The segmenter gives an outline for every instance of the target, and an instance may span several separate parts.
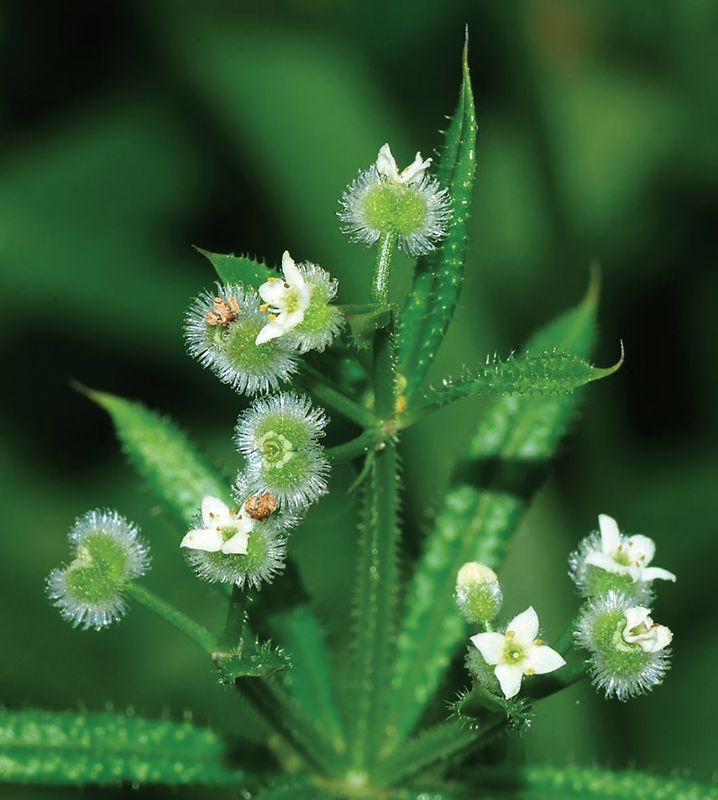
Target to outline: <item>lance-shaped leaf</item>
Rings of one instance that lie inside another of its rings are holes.
[[[499,566],[530,499],[547,474],[550,460],[578,406],[580,391],[571,395],[535,398],[501,397],[491,404],[475,431],[466,458],[457,467],[449,489],[436,518],[408,591],[403,622],[398,638],[398,650],[392,685],[392,706],[389,713],[389,725],[394,731],[394,742],[402,740],[415,726],[438,687],[444,672],[459,645],[467,636],[466,624],[456,610],[453,595],[457,571],[467,561],[480,561],[494,568]],[[540,352],[555,348],[587,357],[595,334],[595,316],[597,300],[597,281],[593,279],[586,298],[580,305],[537,333],[527,344],[527,351]]]
[[[238,256],[231,254],[216,254],[195,246],[195,249],[209,260],[215,269],[221,281],[227,284],[242,284],[256,289],[277,273],[266,265],[247,256]]]
[[[299,707],[329,741],[336,752],[343,752],[346,748],[335,692],[334,677],[331,670],[328,651],[323,631],[316,616],[308,606],[302,605],[285,614],[279,615],[271,621],[277,639],[282,641],[292,661],[292,670],[283,676],[285,687]]]
[[[107,785],[128,782],[135,784],[212,784],[245,785],[247,781],[245,774],[231,766],[225,742],[214,732],[187,724],[161,720],[155,721],[109,713],[81,713],[34,711],[1,711],[0,716],[0,782],[44,784],[92,784]]]
[[[552,351],[536,354],[513,355],[504,361],[495,356],[477,370],[467,371],[458,379],[445,378],[441,385],[426,396],[426,405],[418,409],[437,408],[458,399],[488,394],[531,396],[540,396],[569,394],[587,383],[605,378],[618,370],[623,362],[623,351],[618,362],[609,368],[598,368],[576,354]]]
[[[547,797],[556,800],[643,800],[718,800],[718,786],[698,783],[679,778],[654,775],[633,771],[614,772],[608,769],[576,767],[531,766],[522,770],[480,770],[472,787],[449,793],[447,800],[472,800],[487,796],[498,798],[525,798],[529,800],[542,800]],[[477,783],[480,788],[473,788]]]
[[[472,90],[468,66],[468,37],[463,54],[461,87],[458,106],[447,131],[444,149],[438,166],[437,177],[441,185],[450,190],[452,215],[446,235],[440,248],[418,262],[412,291],[403,310],[398,350],[399,372],[406,380],[405,396],[410,399],[425,377],[440,345],[454,312],[463,280],[465,249],[476,165],[476,142],[477,128]]]
[[[125,453],[158,498],[184,524],[191,524],[205,495],[211,495],[231,504],[228,484],[217,471],[213,469],[181,430],[167,418],[149,410],[140,404],[110,394],[87,390],[82,390],[93,400],[106,410],[111,416]]]

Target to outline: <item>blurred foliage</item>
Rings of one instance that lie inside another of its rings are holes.
[[[616,361],[619,337],[626,341],[626,363],[618,375],[594,388],[580,425],[524,526],[505,571],[507,611],[536,600],[550,636],[556,635],[575,606],[565,569],[566,554],[602,510],[657,541],[662,563],[679,574],[679,583],[664,593],[656,615],[676,631],[674,668],[665,687],[629,705],[606,704],[583,685],[545,702],[523,744],[532,758],[685,769],[704,779],[715,769],[718,640],[709,635],[718,613],[711,604],[716,530],[713,498],[718,472],[713,452],[718,386],[713,367],[718,324],[715,220],[718,209],[718,8],[712,0],[636,0],[630,4],[560,0],[331,3],[327,0],[277,0],[265,3],[190,2],[14,3],[0,5],[0,350],[7,375],[2,396],[0,476],[5,524],[0,572],[1,700],[10,707],[101,708],[109,701],[151,716],[193,709],[196,719],[228,732],[251,732],[248,709],[216,686],[200,652],[139,612],[115,629],[93,636],[68,629],[43,597],[43,578],[65,553],[65,532],[76,514],[106,504],[142,524],[156,556],[149,584],[211,623],[218,623],[212,591],[192,578],[176,545],[181,530],[159,514],[121,457],[105,414],[69,388],[69,379],[139,399],[172,414],[229,470],[236,464],[229,437],[240,399],[184,357],[179,323],[189,296],[212,281],[212,270],[191,244],[217,252],[250,252],[276,264],[284,248],[327,267],[342,280],[343,302],[362,302],[370,255],[344,242],[334,218],[341,189],[388,139],[401,162],[439,145],[435,122],[453,109],[462,27],[469,22],[479,118],[478,184],[466,279],[457,319],[431,374],[459,372],[468,353],[511,350],[535,327],[580,297],[592,259],[603,267],[600,364]],[[352,501],[337,493],[317,508],[294,540],[301,571],[322,578],[316,600],[335,640],[344,637],[354,531]],[[446,482],[450,451],[464,440],[484,402],[469,399],[418,425],[406,441],[407,514],[414,531],[424,530]],[[62,790],[18,790],[17,797],[73,797]],[[338,471],[337,487],[345,487],[352,476]]]

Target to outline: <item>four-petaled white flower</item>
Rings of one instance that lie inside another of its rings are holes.
[[[282,336],[298,326],[303,320],[310,301],[311,290],[304,277],[289,253],[285,251],[282,258],[282,268],[284,280],[273,277],[259,287],[259,293],[264,303],[261,308],[263,312],[268,312],[268,321],[256,337],[255,344],[259,345]]]
[[[650,615],[650,609],[638,606],[628,608],[625,612],[626,624],[622,633],[623,640],[629,644],[638,644],[644,652],[653,653],[663,650],[672,642],[673,634],[668,627],[654,623]]]
[[[245,511],[243,505],[238,511],[228,506],[220,499],[210,496],[205,496],[202,502],[202,521],[206,528],[190,530],[181,541],[181,547],[209,552],[221,552],[225,554],[247,554],[249,535],[255,524],[253,519]]]
[[[471,641],[480,652],[486,663],[495,667],[494,672],[506,700],[514,697],[520,690],[523,675],[544,674],[558,669],[566,663],[562,656],[555,650],[545,645],[538,639],[539,623],[538,617],[532,606],[510,621],[504,634],[492,632],[482,633],[472,636]]]
[[[431,166],[432,158],[422,159],[421,154],[417,152],[414,162],[399,172],[397,164],[387,142],[380,149],[375,166],[378,173],[383,176],[399,184],[408,184],[420,182],[423,177],[425,172]]]
[[[628,537],[622,536],[615,519],[604,514],[598,516],[602,549],[589,552],[585,559],[585,563],[610,572],[629,575],[635,581],[648,582],[658,579],[676,581],[676,575],[662,568],[648,566],[652,560],[655,553],[655,545],[652,539],[641,534]]]

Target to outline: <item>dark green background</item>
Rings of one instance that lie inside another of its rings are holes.
[[[0,8],[0,295],[2,551],[0,559],[0,699],[9,707],[100,708],[108,701],[150,716],[192,710],[195,718],[241,734],[248,724],[237,701],[217,688],[200,652],[142,612],[100,635],[76,632],[60,620],[43,595],[43,578],[66,554],[65,532],[76,515],[95,505],[113,506],[142,525],[153,546],[154,566],[148,584],[212,624],[222,616],[217,596],[193,579],[177,546],[181,532],[161,514],[119,455],[108,419],[67,385],[70,379],[137,398],[172,414],[230,469],[235,462],[228,436],[242,401],[184,355],[179,327],[189,297],[213,280],[209,266],[189,245],[256,254],[276,264],[283,249],[321,264],[341,278],[344,302],[364,300],[372,255],[342,238],[334,218],[341,189],[389,140],[400,163],[438,147],[438,130],[455,105],[464,23],[471,27],[471,64],[479,116],[479,158],[474,220],[461,305],[434,375],[518,346],[531,329],[580,298],[592,259],[603,264],[600,364],[613,363],[623,338],[627,363],[615,377],[589,388],[582,418],[519,533],[503,574],[508,614],[534,603],[551,639],[577,606],[564,570],[567,553],[602,511],[614,515],[626,530],[652,535],[658,546],[657,564],[678,572],[678,584],[662,586],[655,616],[675,630],[674,667],[666,686],[632,704],[605,703],[583,686],[542,704],[525,744],[529,758],[687,771],[699,778],[713,775],[718,739],[718,614],[715,603],[718,464],[715,457],[716,229],[718,203],[718,6],[711,0],[489,2],[281,0],[261,4],[160,2],[1,3]],[[293,541],[336,642],[343,637],[354,532],[352,511],[341,494],[320,504]],[[450,463],[482,407],[468,401],[422,424],[406,438],[407,522],[415,536],[439,500]],[[62,792],[17,789],[6,796],[65,796]]]

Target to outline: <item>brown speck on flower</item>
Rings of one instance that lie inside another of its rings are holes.
[[[228,300],[216,297],[213,300],[213,310],[207,313],[204,320],[207,324],[224,328],[228,327],[231,322],[237,319],[239,308],[238,302],[235,296],[230,296]]]
[[[262,494],[249,496],[244,505],[245,509],[249,516],[256,520],[261,521],[268,519],[271,514],[277,509],[277,501],[273,494],[267,492]]]

